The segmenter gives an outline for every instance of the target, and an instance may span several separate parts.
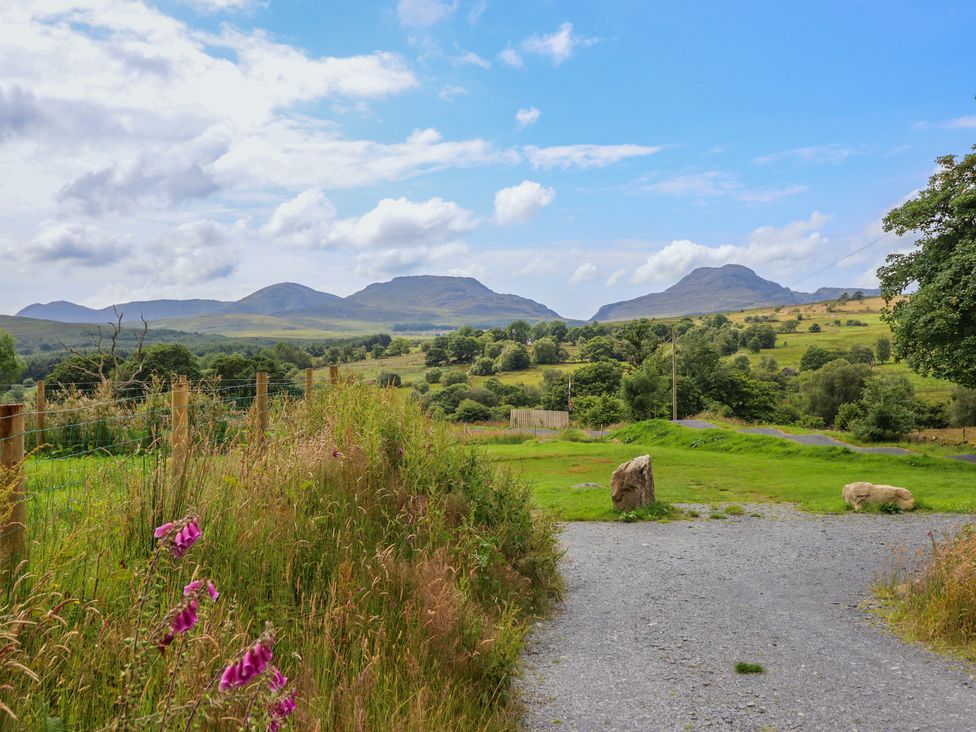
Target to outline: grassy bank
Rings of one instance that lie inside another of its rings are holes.
[[[976,512],[976,466],[937,457],[856,454],[841,448],[806,446],[771,437],[740,434],[727,430],[690,430],[661,421],[642,422],[611,434],[612,441],[588,443],[558,441],[484,445],[484,449],[492,459],[518,477],[531,482],[537,502],[563,520],[613,520],[609,494],[610,473],[621,463],[644,452],[652,455],[658,500],[671,503],[790,502],[810,511],[841,512],[846,509],[840,493],[844,484],[861,480],[907,487],[926,509],[956,512]],[[600,487],[582,486],[589,482]]]
[[[292,729],[381,730],[488,730],[513,728],[517,715],[509,690],[529,617],[544,610],[558,591],[556,542],[550,524],[531,513],[528,489],[515,478],[497,474],[490,464],[392,390],[352,385],[320,391],[311,405],[295,404],[276,410],[265,448],[198,449],[181,480],[161,458],[136,456],[78,460],[48,482],[29,470],[28,554],[18,570],[8,566],[0,588],[0,679],[0,718],[19,729],[97,729],[112,725],[159,729],[211,729],[237,729],[245,718],[263,730],[274,712],[273,695],[297,693]],[[290,680],[284,692],[268,691],[269,670],[247,685],[221,692],[217,677],[266,631],[266,623],[275,628],[274,662]],[[221,593],[216,603],[199,594],[199,622],[160,651],[161,636],[174,620],[170,609],[185,609],[184,587],[193,579],[212,579]],[[203,535],[181,558],[172,552],[175,533],[154,540],[153,527],[193,515]]]

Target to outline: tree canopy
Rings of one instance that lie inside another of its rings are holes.
[[[884,221],[884,230],[902,234],[917,232],[916,249],[906,254],[890,254],[878,272],[882,295],[889,304],[884,317],[892,328],[895,354],[923,374],[945,378],[969,387],[976,387],[976,155],[975,151],[958,160],[952,155],[938,158],[939,170],[930,178],[928,187],[911,200],[889,212]],[[913,285],[918,288],[909,298],[903,298]]]

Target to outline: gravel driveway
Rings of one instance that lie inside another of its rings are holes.
[[[889,634],[861,604],[870,600],[869,583],[891,563],[892,549],[926,547],[930,528],[938,534],[961,525],[966,518],[931,514],[813,516],[778,506],[766,516],[665,523],[574,523],[566,525],[562,538],[566,551],[563,567],[568,592],[563,607],[552,620],[538,624],[526,655],[523,685],[529,730],[876,730],[886,732],[901,730],[970,731],[976,729],[976,678],[972,667],[946,659]],[[766,668],[762,675],[737,675],[733,668],[737,661],[759,662]]]

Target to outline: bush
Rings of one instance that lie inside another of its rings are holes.
[[[457,370],[448,370],[441,378],[441,384],[446,387],[458,384],[468,384],[468,377],[464,372]]]
[[[885,364],[891,356],[891,345],[890,340],[886,337],[882,336],[877,339],[875,346],[875,354],[879,363]]]
[[[828,363],[839,358],[844,358],[848,355],[841,351],[832,349],[827,349],[817,346],[809,346],[801,357],[800,364],[801,371],[814,371],[819,369]]]
[[[841,405],[860,400],[869,371],[868,367],[862,364],[853,364],[843,359],[838,359],[827,364],[818,370],[811,373],[801,374],[800,392],[803,399],[806,413],[820,417],[826,425],[830,425],[834,423],[837,412]]]
[[[477,376],[492,376],[495,372],[495,367],[493,359],[486,357],[477,358],[469,370],[469,374]]]
[[[812,333],[818,333],[822,330],[820,325],[816,323],[814,323],[809,326],[808,331]]]
[[[413,385],[413,389],[420,394],[427,394],[430,389],[430,385],[426,382],[418,382]]]
[[[381,372],[377,378],[377,382],[379,386],[397,388],[401,386],[401,378],[398,374],[391,372]]]
[[[425,374],[425,379],[426,383],[431,384],[436,384],[440,383],[442,376],[442,371],[437,368],[428,370]]]
[[[976,389],[971,389],[963,387],[957,387],[952,394],[952,399],[948,408],[948,413],[950,424],[954,427],[963,427],[976,426]]]
[[[513,343],[506,346],[498,357],[496,366],[498,371],[512,371],[528,369],[531,365],[531,360],[528,352],[524,345],[520,343]]]
[[[533,346],[533,359],[536,364],[544,365],[557,363],[561,361],[560,347],[554,338],[548,337],[543,337],[536,341]]]
[[[454,412],[454,420],[461,422],[469,422],[488,421],[491,417],[491,412],[490,408],[471,399],[467,398],[462,400]]]
[[[573,416],[579,422],[597,429],[601,429],[607,426],[621,421],[626,414],[626,404],[619,398],[608,395],[580,397],[574,405]]]
[[[914,390],[910,382],[903,376],[884,376],[872,378],[865,389],[862,401],[863,415],[851,423],[851,430],[858,439],[870,441],[892,441],[901,439],[915,428],[914,403]]]
[[[861,404],[857,402],[844,403],[837,411],[834,424],[835,427],[840,430],[850,430],[853,422],[863,417],[864,410]]]

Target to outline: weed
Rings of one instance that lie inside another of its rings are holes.
[[[728,518],[725,514],[716,512],[710,515],[709,518],[715,520],[724,520]]]
[[[735,664],[735,671],[739,674],[761,674],[765,672],[764,668],[761,664],[741,661]]]
[[[627,523],[646,521],[659,521],[668,520],[674,518],[678,512],[673,505],[659,501],[655,501],[651,503],[629,511],[622,511],[618,513],[618,520]]]
[[[732,516],[739,516],[744,515],[745,511],[740,505],[736,504],[731,504],[726,506],[724,510],[727,515]]]

